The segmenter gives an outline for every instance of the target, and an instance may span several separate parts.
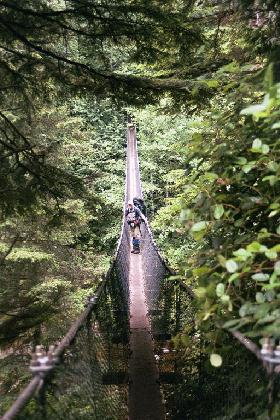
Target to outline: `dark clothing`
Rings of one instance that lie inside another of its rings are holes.
[[[141,237],[140,225],[142,220],[141,217],[141,213],[139,209],[135,206],[131,207],[128,207],[125,212],[125,217],[130,229],[130,234],[132,238],[132,248],[133,248],[131,252],[135,254],[139,254],[140,252],[140,235]]]
[[[136,206],[145,216],[146,214],[146,207],[144,203],[144,200],[140,198],[135,197],[134,199],[133,197],[133,202],[134,206]]]
[[[132,241],[133,249],[133,253],[140,253],[140,239],[136,238],[133,238]]]
[[[135,206],[132,208],[127,208],[125,212],[126,219],[128,224],[134,223],[139,225],[141,222],[141,214],[139,209]]]

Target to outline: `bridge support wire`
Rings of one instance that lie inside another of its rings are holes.
[[[63,419],[94,419],[135,420],[161,420],[165,418],[196,420],[256,418],[280,419],[280,408],[275,401],[275,390],[279,384],[279,378],[264,375],[262,368],[255,357],[263,359],[255,344],[235,333],[240,343],[228,333],[228,351],[225,355],[222,367],[218,369],[211,368],[207,351],[207,340],[196,330],[194,322],[193,291],[180,281],[168,279],[173,274],[158,251],[147,219],[145,221],[141,227],[141,255],[130,254],[131,240],[128,227],[124,219],[114,260],[105,278],[94,296],[89,297],[85,309],[73,324],[64,338],[55,346],[51,346],[47,353],[42,348],[38,348],[32,362],[33,377],[8,411],[2,414],[2,420],[23,419],[35,420],[44,419],[52,420]],[[128,128],[127,165],[124,209],[128,199],[135,197],[142,198],[135,126]],[[255,351],[248,353],[247,348]]]

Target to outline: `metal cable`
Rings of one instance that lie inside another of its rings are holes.
[[[156,245],[147,219],[142,214],[144,222],[141,226],[141,247],[146,301],[151,322],[151,330],[154,340],[154,349],[159,371],[159,377],[166,404],[167,418],[178,420],[186,419],[193,420],[231,420],[265,418],[280,419],[280,409],[276,403],[274,413],[268,415],[269,402],[267,389],[271,386],[271,379],[267,378],[253,355],[231,336],[227,337],[228,345],[222,368],[216,369],[210,366],[206,338],[202,338],[195,328],[194,321],[193,293],[191,289],[177,280],[170,280],[170,275],[174,274],[162,257]],[[63,362],[46,373],[36,374],[12,407],[4,416],[2,420],[10,420],[14,418],[35,420],[48,419],[102,419],[122,420],[127,417],[129,338],[129,269],[130,237],[127,223],[123,217],[123,224],[113,263],[96,294],[89,302],[85,310],[72,326],[54,352],[54,357],[63,357]],[[130,189],[132,180],[127,169],[126,178],[124,209],[132,189],[142,199],[142,193],[136,144],[136,157],[133,163],[135,170],[134,188]],[[185,340],[185,345],[173,344]],[[127,161],[132,158],[127,152]]]

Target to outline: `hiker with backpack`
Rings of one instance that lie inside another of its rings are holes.
[[[140,252],[140,237],[141,233],[140,229],[141,219],[141,213],[138,207],[135,206],[132,200],[130,200],[129,199],[127,208],[125,212],[126,220],[130,228],[130,233],[132,238],[132,242],[133,248],[131,252],[135,254],[139,254]]]

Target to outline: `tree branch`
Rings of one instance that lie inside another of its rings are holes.
[[[0,261],[0,266],[4,264],[5,260],[9,254],[10,254],[13,249],[14,245],[15,245],[19,238],[19,234],[17,234],[13,240],[7,251],[1,256]]]
[[[253,342],[238,331],[230,331],[233,336],[246,348],[255,355],[258,360],[262,362],[263,366],[269,376],[271,373],[271,369],[268,363],[264,362],[261,352],[258,346]]]
[[[48,16],[57,16],[75,13],[79,12],[80,10],[84,8],[84,6],[81,6],[74,9],[72,8],[62,10],[47,12],[38,12],[34,10],[30,9],[23,9],[13,4],[4,1],[0,1],[0,6],[6,7],[17,11],[24,12],[28,12],[28,14],[31,14],[35,16],[47,17]]]

